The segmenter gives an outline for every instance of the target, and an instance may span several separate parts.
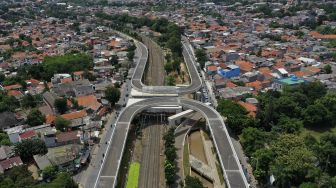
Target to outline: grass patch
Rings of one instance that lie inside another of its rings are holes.
[[[225,181],[224,182],[224,177],[222,169],[218,163],[216,163],[216,166],[219,177],[221,183],[222,185]]]
[[[190,169],[189,156],[189,152],[188,143],[186,139],[184,146],[183,153],[183,162],[184,174],[185,178],[186,176],[190,175]]]
[[[128,174],[126,188],[136,188],[138,187],[138,183],[140,170],[140,163],[136,162],[132,162],[130,166],[130,168]]]
[[[301,136],[305,136],[305,135],[309,134],[316,138],[318,140],[320,140],[320,136],[321,137],[323,133],[329,132],[335,134],[336,134],[336,127],[331,127],[333,128],[323,129],[314,129],[304,128],[301,133]]]

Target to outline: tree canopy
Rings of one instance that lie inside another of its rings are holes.
[[[33,157],[33,155],[43,155],[47,153],[48,152],[47,148],[45,144],[42,140],[38,139],[25,139],[20,142],[16,143],[14,149],[15,153],[20,156],[23,161],[28,161],[32,159]]]
[[[118,102],[121,94],[119,89],[115,87],[107,87],[105,91],[105,97],[111,104],[113,106]]]
[[[223,100],[219,101],[217,110],[224,116],[227,117],[226,123],[235,133],[240,135],[240,141],[245,151],[246,155],[250,157],[250,162],[253,168],[254,175],[261,184],[266,184],[272,174],[275,178],[275,183],[276,187],[331,187],[335,185],[335,177],[336,167],[331,161],[336,160],[336,140],[335,132],[330,132],[322,133],[326,130],[334,129],[336,124],[336,93],[328,90],[320,83],[316,82],[312,82],[293,87],[285,87],[282,92],[270,91],[258,94],[258,101],[259,101],[257,114],[252,124],[244,124],[246,116],[246,111],[239,106],[236,102]],[[312,131],[319,131],[319,137],[313,136],[303,131],[307,130]]]
[[[196,177],[192,177],[188,175],[185,179],[185,188],[204,188],[204,187],[201,181]]]
[[[55,107],[59,113],[63,114],[64,113],[68,110],[67,101],[67,99],[65,98],[57,98],[54,103]]]
[[[26,121],[28,125],[32,126],[36,126],[41,125],[45,122],[46,119],[44,115],[36,108],[32,109],[29,113],[27,117],[27,121]]]
[[[68,120],[63,118],[62,116],[58,116],[57,118],[56,116],[55,122],[55,126],[57,130],[64,132],[66,130],[67,126],[69,126],[71,123],[72,122]]]

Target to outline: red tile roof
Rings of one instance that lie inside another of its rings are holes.
[[[211,72],[216,71],[217,71],[217,67],[214,65],[209,65],[208,67],[207,65],[207,70],[209,71],[213,71]]]
[[[20,134],[20,138],[23,139],[27,139],[31,138],[36,137],[36,134],[34,130],[29,130],[31,131],[27,131],[25,132]]]
[[[23,95],[20,91],[16,90],[12,90],[8,91],[7,95],[17,97],[22,97]]]
[[[5,86],[4,89],[8,91],[10,90],[14,90],[22,88],[23,87],[19,84],[15,84],[13,85]]]
[[[22,160],[21,159],[19,156],[15,156],[17,157],[13,157],[6,160],[0,161],[0,166],[1,166],[3,170],[7,170],[13,168],[15,166],[19,166],[23,164]]]
[[[69,132],[62,132],[56,135],[57,142],[65,142],[73,140],[76,140],[80,138],[76,135],[78,135],[78,131],[71,131]]]
[[[239,101],[238,104],[239,104],[246,109],[247,112],[249,112],[248,116],[249,115],[253,117],[254,117],[256,116],[257,108],[254,104],[242,102],[243,101]]]

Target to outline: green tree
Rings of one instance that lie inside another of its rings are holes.
[[[42,176],[44,180],[51,180],[55,178],[57,176],[58,172],[58,167],[56,166],[50,166],[46,167],[46,168],[42,170]]]
[[[31,108],[35,108],[37,106],[37,102],[35,98],[35,97],[30,94],[28,94],[24,96],[21,101],[21,105],[26,108],[31,107]]]
[[[201,69],[203,69],[205,65],[205,62],[208,60],[207,55],[205,51],[206,50],[200,49],[196,49],[195,54],[195,55],[197,59],[197,60],[200,64]]]
[[[332,72],[332,67],[328,64],[329,65],[325,65],[323,69],[326,74],[331,74]]]
[[[78,187],[77,183],[73,180],[69,173],[65,172],[59,172],[56,177],[52,182],[48,183],[44,183],[40,184],[37,186],[34,187],[37,188],[78,188]]]
[[[243,130],[241,136],[240,142],[241,142],[244,148],[244,150],[248,156],[251,156],[255,151],[264,147],[267,137],[267,133],[260,130],[256,128],[249,127],[244,129]]]
[[[55,121],[55,126],[57,130],[62,131],[62,132],[66,130],[66,129],[71,123],[72,122],[68,120],[63,118],[62,116],[58,116]]]
[[[87,69],[91,69],[93,66],[93,62],[92,57],[87,54],[83,53],[77,53],[73,54],[69,53],[70,54],[52,56],[48,56],[44,57],[42,65],[43,73],[42,71],[43,79],[46,80],[50,80],[51,77],[56,73],[71,73],[75,71],[81,71]]]
[[[4,73],[0,73],[0,82],[3,82],[5,79],[6,78]]]
[[[299,188],[318,188],[317,184],[310,182],[305,182],[301,184],[300,184]]]
[[[0,187],[3,188],[13,188],[30,187],[35,186],[37,182],[33,179],[31,172],[29,171],[28,170],[26,165],[23,165],[19,166],[15,166],[4,174],[5,175],[0,176]]]
[[[181,41],[178,37],[174,36],[172,37],[170,37],[166,44],[166,47],[170,49],[172,52],[173,53],[180,55],[182,54],[182,46]]]
[[[19,107],[19,103],[16,98],[12,96],[8,96],[5,91],[0,91],[0,112],[9,111],[13,111],[17,108]]]
[[[65,172],[62,172],[57,175],[57,176],[48,187],[56,187],[54,188],[58,187],[71,188],[78,188],[78,185],[74,181],[70,175],[71,174],[69,174]]]
[[[320,127],[321,126],[329,126],[331,122],[331,114],[327,108],[321,104],[319,103],[315,103],[317,104],[310,105],[304,110],[303,115],[304,125],[311,126],[316,126]]]
[[[196,177],[192,177],[188,175],[185,179],[185,188],[204,188],[204,187],[201,181]]]
[[[127,56],[128,60],[133,61],[135,55],[134,51],[129,51],[128,53],[127,51]]]
[[[110,61],[111,64],[114,65],[118,64],[119,60],[118,62],[118,56],[116,55],[112,55]]]
[[[11,143],[9,137],[6,133],[0,132],[0,145],[2,146],[3,145],[7,145],[7,146],[11,145]]]
[[[272,143],[270,147],[275,154],[274,162],[270,166],[271,171],[274,175],[277,181],[276,182],[277,186],[282,187],[298,186],[299,185],[306,180],[309,180],[310,176],[314,170],[316,170],[315,164],[316,162],[315,158],[313,154],[305,145],[304,141],[301,137],[294,135],[288,134],[279,136],[277,140]]]
[[[315,152],[317,156],[321,169],[332,174],[335,172],[336,172],[336,164],[332,161],[335,161],[336,159],[336,135],[332,133],[325,133],[321,136],[320,141],[320,143],[319,143],[317,148],[316,148]]]
[[[174,86],[176,83],[176,81],[174,77],[170,75],[166,77],[166,84],[169,86]]]
[[[57,98],[54,103],[55,108],[56,108],[59,113],[64,114],[68,109],[67,103],[67,99],[65,98]]]
[[[174,161],[175,160],[177,155],[176,154],[176,148],[174,147],[170,147],[165,149],[165,153],[167,160],[172,161]]]
[[[20,156],[23,161],[28,161],[32,159],[33,155],[43,155],[47,153],[48,152],[47,148],[45,144],[42,140],[38,139],[25,139],[20,142],[16,143],[14,149],[15,153]]]
[[[275,154],[274,153],[272,150],[266,148],[262,148],[253,153],[252,157],[251,158],[251,164],[253,168],[253,173],[255,177],[259,182],[263,184],[267,183],[269,175],[269,172],[270,164],[273,162]]]
[[[35,109],[32,109],[29,113],[27,117],[27,123],[28,125],[33,126],[41,125],[45,122],[46,118],[45,117],[38,109],[34,108]]]
[[[294,134],[295,133],[299,133],[302,128],[303,128],[303,124],[301,120],[294,118],[290,118],[286,116],[281,116],[277,125],[273,126],[272,130],[273,130],[274,133],[290,133]]]
[[[173,71],[173,68],[172,63],[168,62],[166,64],[165,62],[164,68],[165,70],[168,74]]]
[[[113,106],[119,101],[120,97],[121,94],[119,89],[114,87],[107,87],[105,91],[105,97],[111,104]]]
[[[175,176],[176,170],[174,164],[173,164],[167,160],[165,162],[165,167],[164,165],[165,170],[165,174],[166,182],[168,185],[173,185],[171,184],[175,183]]]

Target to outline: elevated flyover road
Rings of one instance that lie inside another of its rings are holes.
[[[142,80],[146,66],[148,58],[148,49],[143,43],[136,41],[137,51],[139,55],[137,59],[137,65],[134,72],[132,79],[132,87],[137,90],[146,93],[160,94],[164,93],[167,94],[185,94],[192,93],[200,89],[202,84],[202,81],[198,74],[195,61],[191,51],[189,47],[183,42],[183,55],[191,80],[191,84],[187,86],[183,87],[169,86],[148,86],[143,84]]]
[[[96,188],[106,188],[115,187],[117,179],[119,168],[123,168],[120,164],[125,147],[127,137],[131,124],[131,122],[135,115],[148,108],[163,105],[178,105],[200,112],[205,117],[211,133],[223,171],[226,182],[229,188],[241,188],[248,187],[248,184],[235,151],[229,135],[222,118],[218,112],[211,107],[198,101],[188,99],[173,97],[168,98],[166,97],[162,98],[158,97],[144,100],[133,104],[126,108],[120,113],[114,131],[112,135],[102,164],[97,176],[94,186]]]

